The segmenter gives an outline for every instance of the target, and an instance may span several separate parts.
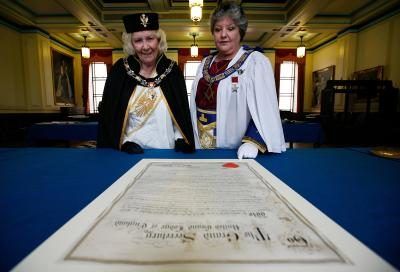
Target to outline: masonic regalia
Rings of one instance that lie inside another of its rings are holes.
[[[197,109],[197,122],[199,133],[199,137],[200,145],[205,149],[212,149],[216,147],[216,111],[205,110],[198,108]]]
[[[197,107],[197,120],[199,139],[200,144],[203,149],[207,149],[216,148],[216,117],[217,111],[209,110],[205,110]],[[203,67],[203,77],[208,86],[205,96],[209,101],[212,96],[213,83],[218,85],[220,81],[227,78],[237,71],[241,74],[243,72],[237,70],[241,67],[248,57],[248,56],[254,51],[250,50],[243,53],[241,57],[236,61],[236,63],[227,69],[220,73],[213,75],[209,73],[212,61],[214,58],[213,54],[209,56],[205,59],[205,63]],[[237,93],[238,85],[238,77],[232,77],[232,91]],[[209,91],[211,95],[207,93]]]
[[[144,126],[146,122],[158,105],[162,98],[161,90],[160,87],[147,87],[137,86],[133,96],[131,98],[128,105],[129,116],[128,127],[125,135],[127,140],[131,140],[133,134]]]

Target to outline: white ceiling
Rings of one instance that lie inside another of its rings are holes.
[[[158,12],[160,16],[160,26],[166,31],[169,48],[189,47],[193,40],[191,33],[195,32],[200,34],[196,39],[200,47],[214,47],[208,24],[208,17],[217,4],[216,0],[204,1],[203,20],[197,24],[193,23],[189,17],[188,1],[182,0],[158,0],[138,1],[116,0],[0,0],[0,19],[16,27],[22,31],[29,29],[38,29],[48,34],[55,40],[69,47],[79,49],[83,43],[82,33],[88,33],[88,45],[93,48],[121,48],[122,16],[130,13],[154,11]],[[236,1],[241,3],[249,20],[249,26],[244,43],[265,48],[294,48],[299,44],[300,36],[304,36],[304,40],[308,48],[315,48],[334,38],[340,33],[349,29],[358,29],[364,25],[389,14],[400,10],[400,0],[281,0],[269,1]]]

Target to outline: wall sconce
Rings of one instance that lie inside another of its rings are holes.
[[[81,49],[81,54],[82,58],[88,59],[89,57],[90,59],[90,49],[86,44],[87,35],[85,34],[86,35],[82,35],[84,39],[84,44]]]
[[[297,48],[297,57],[299,58],[303,58],[305,55],[306,49],[304,44],[303,43],[303,36],[300,36],[301,42],[299,46]]]
[[[203,0],[189,0],[189,3],[191,20],[195,22],[199,22],[202,18],[202,14]]]
[[[193,44],[192,44],[190,49],[191,57],[198,57],[198,44],[197,46],[195,38],[197,34],[196,33],[192,33],[193,39]]]

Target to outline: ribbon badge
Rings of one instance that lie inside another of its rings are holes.
[[[232,92],[237,92],[237,91],[239,87],[238,78],[239,80],[238,76],[232,76],[231,78],[232,88]]]

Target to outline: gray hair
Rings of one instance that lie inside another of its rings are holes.
[[[211,33],[214,33],[214,29],[216,22],[224,17],[228,17],[232,19],[237,27],[239,28],[240,37],[240,41],[243,41],[247,28],[248,24],[248,21],[246,16],[241,6],[240,6],[234,2],[227,2],[219,4],[216,9],[213,12],[210,17],[210,21]]]
[[[135,51],[133,46],[132,43],[132,33],[129,33],[123,32],[122,36],[123,46],[123,50],[125,54],[130,55],[135,55]],[[159,30],[155,30],[157,39],[158,39],[159,43],[158,50],[159,48],[159,54],[163,54],[166,53],[168,47],[165,32],[161,29],[157,29]]]

